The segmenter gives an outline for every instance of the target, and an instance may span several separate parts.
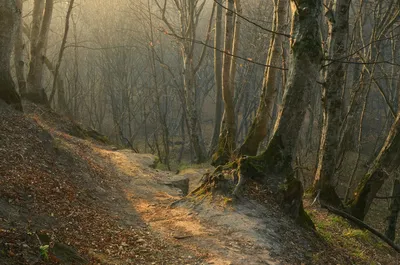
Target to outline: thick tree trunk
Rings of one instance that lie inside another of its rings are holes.
[[[392,192],[391,196],[392,196],[389,208],[389,215],[387,218],[387,225],[385,233],[386,236],[393,241],[395,240],[397,223],[398,217],[400,210],[400,180],[396,178],[394,181],[393,186]]]
[[[260,102],[255,118],[252,123],[249,133],[240,148],[239,153],[242,155],[256,155],[260,144],[264,140],[267,135],[267,127],[271,122],[278,89],[277,87],[280,70],[268,67],[265,72]],[[274,0],[274,21],[272,30],[283,33],[285,28],[286,16],[286,11],[288,3],[288,0]],[[283,42],[281,35],[273,34],[270,43],[270,48],[267,60],[267,65],[271,65],[278,66],[281,61],[281,49]]]
[[[277,120],[272,138],[268,144],[267,148],[260,156],[245,158],[241,167],[242,174],[253,177],[261,177],[262,181],[267,183],[272,192],[283,194],[282,200],[282,204],[285,210],[294,218],[302,222],[309,220],[304,212],[302,201],[303,190],[301,182],[293,178],[293,165],[300,130],[311,94],[311,89],[317,89],[316,83],[318,78],[322,55],[321,41],[319,34],[319,17],[321,13],[322,2],[319,0],[301,0],[291,3],[292,12],[291,45],[291,55],[287,85],[283,99],[282,107],[278,114]]]
[[[43,14],[43,4],[44,0],[35,0],[34,4],[33,17],[31,36],[31,53],[30,51],[31,58],[27,80],[27,94],[22,96],[33,102],[44,105],[49,105],[48,99],[43,87],[42,80],[43,80],[44,60],[46,49],[48,36],[53,10],[53,0],[46,0],[45,8]]]
[[[227,194],[232,193],[236,196],[248,178],[266,185],[280,204],[285,212],[302,224],[313,226],[312,222],[304,210],[302,201],[303,187],[299,180],[294,179],[294,171],[292,167],[300,130],[312,89],[317,89],[316,83],[318,78],[322,55],[322,50],[319,32],[319,20],[322,4],[321,0],[299,0],[292,4],[292,28],[291,57],[286,90],[284,95],[282,107],[279,112],[274,132],[266,150],[261,155],[244,157],[224,166],[220,166],[210,175],[205,176],[203,184],[192,193],[196,195],[210,191],[218,191]],[[225,176],[233,177],[233,181]]]
[[[215,81],[216,97],[215,122],[213,134],[209,150],[209,154],[213,154],[216,150],[221,129],[222,116],[223,112],[222,91],[222,53],[217,50],[222,48],[222,7],[217,4],[216,7],[215,36],[214,34],[214,47],[218,48],[214,50],[214,69]]]
[[[368,171],[360,182],[358,187],[355,192],[355,196],[350,205],[350,210],[352,215],[361,220],[364,219],[369,210],[373,200],[376,196],[377,193],[388,178],[400,165],[400,114],[398,114],[391,128],[384,145]]]
[[[218,147],[212,158],[212,165],[216,166],[225,164],[231,160],[234,149],[235,151],[236,139],[236,123],[234,103],[233,98],[234,96],[233,83],[231,75],[232,57],[224,52],[223,61],[222,86],[223,87],[222,94],[224,105],[224,112],[220,135],[219,138]],[[233,52],[233,48],[238,44],[234,44],[234,35],[235,31],[234,20],[234,15],[232,11],[234,7],[234,0],[226,0],[225,32],[224,47],[225,52],[232,54]]]
[[[321,138],[317,169],[314,182],[314,190],[320,192],[320,199],[325,201],[330,204],[337,206],[342,203],[336,194],[334,186],[332,182],[336,167],[337,149],[338,145],[341,119],[341,104],[342,106],[341,96],[342,90],[345,85],[345,69],[343,63],[337,61],[333,61],[328,67],[325,74],[325,81],[323,87],[323,126]],[[346,53],[347,44],[348,27],[350,0],[336,0],[334,6],[334,20],[330,20],[329,29],[329,58],[333,60],[338,60]]]
[[[10,63],[11,55],[15,39],[18,26],[21,20],[21,6],[19,1],[0,0],[0,99],[11,105],[15,108],[22,111],[22,107],[20,97],[16,91],[14,82],[11,76],[10,67]]]

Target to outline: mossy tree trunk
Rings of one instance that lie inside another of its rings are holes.
[[[299,132],[302,125],[310,96],[313,89],[318,89],[317,84],[322,55],[321,41],[319,35],[319,17],[321,13],[322,2],[319,0],[302,0],[291,3],[292,12],[291,43],[291,54],[287,84],[283,98],[282,107],[279,112],[272,137],[265,151],[259,156],[251,159],[262,160],[264,164],[270,168],[271,173],[277,173],[276,182],[282,183],[286,177],[292,170],[293,155],[295,151],[299,136]]]
[[[351,214],[358,219],[363,220],[368,212],[377,193],[388,178],[400,165],[400,114],[398,113],[385,142],[381,150],[366,174],[361,180],[355,192],[355,196],[350,205]]]
[[[18,27],[21,20],[21,2],[17,1],[0,0],[0,99],[11,105],[15,108],[22,111],[22,107],[20,97],[16,91],[14,82],[11,76],[10,69],[10,63],[11,55],[15,40]]]
[[[336,0],[334,6],[333,14],[335,19],[329,19],[329,58],[333,60],[325,71],[325,81],[323,87],[323,125],[320,143],[320,149],[318,155],[318,163],[314,183],[314,190],[320,192],[320,199],[326,202],[337,206],[342,203],[336,193],[332,180],[335,173],[336,166],[337,150],[339,139],[341,116],[342,101],[341,96],[343,88],[345,85],[345,67],[339,60],[346,53],[349,22],[349,12],[351,1],[347,0]]]
[[[221,172],[225,169],[232,169],[236,172],[230,175],[235,176],[233,182],[237,184],[232,193],[237,194],[240,186],[244,184],[246,179],[250,179],[266,184],[271,192],[275,193],[278,201],[289,215],[303,223],[310,223],[310,219],[304,211],[302,202],[303,190],[302,183],[294,178],[292,164],[300,130],[312,89],[318,89],[317,84],[322,55],[321,41],[319,34],[319,17],[321,13],[322,2],[318,0],[299,0],[291,4],[292,11],[291,44],[291,55],[286,89],[283,100],[282,107],[279,112],[273,135],[265,151],[257,156],[243,157],[236,161],[223,167],[218,167],[214,173],[206,177],[202,187],[196,191],[205,190],[225,189],[225,191],[233,191],[226,184],[226,179]]]
[[[264,140],[267,135],[267,127],[270,123],[273,115],[273,111],[276,99],[278,89],[277,86],[280,71],[275,68],[267,67],[265,72],[260,101],[256,115],[253,121],[248,134],[244,142],[241,146],[239,152],[240,155],[256,155],[260,144]],[[274,0],[274,14],[272,30],[280,33],[284,33],[287,12],[286,11],[288,4],[288,0]],[[283,36],[275,34],[273,34],[271,38],[269,51],[266,65],[278,66],[281,60],[281,49],[283,40]]]

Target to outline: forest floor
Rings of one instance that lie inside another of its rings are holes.
[[[397,254],[368,232],[359,230],[344,220],[307,203],[307,210],[313,219],[317,230],[312,231],[298,227],[292,220],[284,216],[272,200],[261,202],[244,198],[233,204],[224,198],[188,200],[171,206],[183,197],[184,184],[189,180],[189,191],[197,186],[202,176],[208,169],[186,169],[178,174],[154,169],[155,156],[144,154],[136,154],[129,150],[119,150],[111,145],[100,135],[82,128],[73,122],[52,112],[31,104],[24,104],[25,114],[14,111],[0,101],[0,264],[216,264],[246,264],[398,264]]]

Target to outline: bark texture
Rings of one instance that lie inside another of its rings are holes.
[[[346,53],[349,22],[349,10],[351,0],[335,0],[333,9],[334,19],[329,19],[329,50],[328,55],[330,59],[334,60],[328,67],[325,73],[325,81],[323,87],[322,103],[323,107],[323,123],[317,169],[315,177],[314,186],[315,191],[320,192],[320,199],[337,206],[341,204],[340,200],[336,194],[332,180],[334,176],[336,167],[337,150],[341,123],[341,112],[342,104],[341,95],[343,87],[345,84],[345,67],[339,60]]]
[[[19,5],[14,1],[0,0],[0,99],[11,105],[15,108],[22,111],[22,107],[20,97],[16,91],[14,82],[12,79],[10,71],[10,63],[11,55],[14,45],[17,30],[19,26],[21,19],[21,10]]]
[[[255,117],[253,121],[249,132],[244,142],[240,148],[239,153],[242,155],[256,155],[260,144],[264,140],[267,135],[267,127],[270,123],[273,115],[273,111],[276,99],[278,89],[277,87],[280,70],[268,67],[265,72],[260,103]],[[277,32],[284,33],[287,12],[288,0],[274,0],[274,21],[272,30]],[[275,34],[273,34],[271,39],[269,52],[266,65],[278,66],[281,62],[281,51],[283,40],[283,36]]]

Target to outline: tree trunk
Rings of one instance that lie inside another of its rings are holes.
[[[197,73],[205,57],[205,45],[197,63],[194,62],[196,35],[199,18],[206,2],[190,1],[184,1],[180,3],[175,0],[174,5],[179,13],[180,27],[178,35],[175,31],[176,30],[165,16],[167,7],[166,3],[162,6],[156,1],[155,3],[158,7],[161,13],[161,18],[170,31],[176,36],[180,35],[179,42],[181,46],[181,52],[183,60],[183,88],[181,100],[186,110],[189,137],[191,145],[196,156],[196,163],[202,163],[207,159],[206,150],[202,136],[200,115],[201,109],[199,106],[199,91],[197,85]],[[212,15],[207,32],[206,43],[208,43],[212,22]],[[214,7],[212,13],[213,15]]]
[[[233,99],[234,95],[233,86],[233,82],[231,78],[232,56],[224,53],[223,59],[222,88],[222,95],[224,103],[224,114],[221,129],[221,133],[219,137],[218,147],[212,158],[212,165],[216,166],[225,164],[230,161],[232,154],[235,149],[236,135],[236,124],[234,103]],[[234,0],[227,0],[226,3],[225,36],[224,51],[231,54],[233,53],[233,47],[238,44],[234,44],[234,35],[235,31],[234,20],[234,15],[232,11],[234,6]]]
[[[341,118],[341,94],[342,90],[345,85],[345,69],[343,63],[339,62],[340,58],[347,52],[347,37],[348,33],[350,0],[336,0],[334,6],[334,20],[329,19],[329,58],[333,60],[338,60],[331,63],[325,73],[325,81],[323,87],[323,123],[317,169],[314,182],[314,190],[320,192],[320,199],[325,201],[330,204],[337,206],[342,203],[336,193],[332,180],[335,173],[336,163],[336,155],[339,137]]]
[[[57,81],[56,86],[57,86],[58,94],[57,102],[58,112],[69,117],[73,117],[72,116],[69,109],[65,99],[65,93],[64,82],[63,78],[59,75],[58,74],[57,79],[54,74],[55,72],[55,68],[52,62],[46,57],[44,59],[44,63],[49,71],[53,74],[53,78]]]
[[[44,105],[49,106],[48,100],[42,84],[43,76],[44,56],[45,58],[48,35],[53,11],[53,0],[46,0],[45,8],[43,14],[43,4],[44,0],[35,0],[34,5],[31,38],[31,53],[30,51],[31,58],[27,80],[27,94],[22,96],[33,102]]]
[[[310,97],[312,89],[317,89],[316,84],[319,73],[322,55],[321,41],[319,34],[319,17],[321,14],[322,1],[318,0],[302,0],[295,3],[292,1],[291,54],[286,90],[283,98],[282,107],[279,112],[273,135],[266,149],[261,155],[254,157],[249,157],[245,159],[242,167],[245,175],[255,177],[261,177],[262,181],[266,182],[272,191],[276,193],[281,192],[283,186],[283,196],[281,200],[285,210],[293,217],[299,221],[303,220],[306,215],[303,208],[302,201],[303,190],[301,182],[293,178],[293,171],[292,164],[294,161],[299,134]]]
[[[400,180],[396,178],[394,181],[393,186],[392,192],[391,196],[392,196],[389,208],[389,215],[387,218],[387,225],[385,233],[386,236],[393,241],[395,240],[398,215],[400,211]]]
[[[361,180],[358,187],[355,192],[355,196],[350,205],[350,210],[352,215],[361,220],[364,219],[369,210],[373,200],[380,189],[389,176],[391,174],[397,169],[400,163],[400,114],[398,114],[391,128],[383,147],[366,174]]]
[[[278,89],[277,86],[277,79],[280,78],[278,69],[268,67],[265,72],[260,102],[255,118],[252,123],[249,133],[246,138],[239,151],[240,155],[256,155],[260,144],[264,140],[267,135],[267,127],[271,122]],[[286,12],[288,1],[286,0],[274,0],[274,20],[272,31],[283,32],[285,27],[286,17]],[[273,34],[270,43],[270,48],[266,64],[277,66],[281,63],[281,54],[280,50],[282,46],[283,42],[281,35]]]
[[[337,149],[337,156],[336,160],[337,162],[336,169],[340,168],[346,153],[346,149],[350,149],[355,147],[354,141],[352,139],[354,132],[354,124],[356,124],[357,118],[357,114],[361,108],[365,86],[363,81],[365,68],[361,69],[363,65],[357,64],[354,67],[352,79],[353,79],[352,83],[360,82],[360,84],[358,87],[354,86],[351,97],[350,102],[348,107],[344,106],[346,104],[343,104],[342,111],[342,127],[340,132],[339,141]]]
[[[23,39],[23,24],[22,15],[21,17],[18,26],[17,30],[16,39],[14,47],[14,60],[17,80],[20,94],[25,94],[26,92],[26,88],[25,67],[24,56],[23,54],[25,46]],[[23,6],[22,0],[19,0],[18,3],[20,6],[21,11],[22,9],[22,4]]]
[[[233,19],[234,26],[233,30],[234,30],[233,34],[232,47],[232,55],[230,59],[231,60],[229,73],[230,85],[229,85],[231,92],[232,97],[234,100],[235,94],[235,81],[237,69],[236,62],[236,56],[238,55],[239,51],[240,33],[241,25],[240,18],[237,16],[242,14],[241,0],[234,0],[234,10],[236,13],[234,16],[234,21]]]
[[[69,23],[74,3],[74,0],[70,0],[68,10],[66,16],[65,26],[64,33],[60,49],[57,63],[55,68],[52,89],[49,99],[50,105],[53,100],[54,96],[56,92],[58,75],[59,75],[59,70],[61,65],[63,54],[65,50],[66,43],[69,30]]]
[[[363,129],[364,119],[366,115],[366,113],[368,102],[368,98],[370,93],[371,87],[370,85],[369,85],[366,92],[362,109],[359,122],[358,134],[357,151],[357,155],[356,160],[353,166],[353,169],[349,178],[348,177],[348,182],[346,188],[344,200],[346,203],[348,200],[351,187],[352,188],[354,180],[361,158],[362,145],[363,133]]]
[[[308,102],[310,98],[312,89],[317,89],[316,83],[319,73],[322,55],[321,41],[319,34],[319,18],[322,4],[321,0],[297,0],[296,4],[292,2],[291,55],[287,85],[284,96],[282,106],[279,112],[273,135],[265,151],[257,156],[245,156],[228,165],[216,167],[215,173],[205,176],[203,184],[191,193],[196,194],[217,190],[220,192],[237,195],[244,183],[249,179],[266,185],[280,204],[285,212],[300,223],[307,226],[313,226],[311,219],[304,211],[302,199],[304,190],[300,181],[295,179],[292,165],[294,161],[299,132],[303,122]],[[229,180],[226,175],[233,176],[233,180]]]
[[[22,11],[21,9],[22,5],[20,1],[14,2],[16,1],[0,0],[0,72],[0,99],[4,101],[12,106],[16,109],[22,111],[22,107],[20,97],[16,91],[14,82],[11,76],[10,67],[10,63],[11,55],[15,39],[18,26],[21,20],[21,15]]]
[[[195,76],[192,70],[193,68],[193,60],[192,55],[189,54],[188,56],[184,55],[185,59],[184,60],[185,67],[184,65],[184,78],[185,96],[186,104],[189,129],[189,136],[192,147],[196,156],[195,163],[203,163],[206,159],[206,152],[205,148],[202,143],[201,136],[201,132],[199,116],[199,112],[197,108],[195,91],[196,87],[196,83]],[[187,49],[189,48],[184,48],[183,54]]]
[[[213,134],[209,150],[209,153],[212,154],[216,151],[216,149],[218,142],[221,126],[223,110],[222,93],[222,53],[216,49],[222,49],[222,8],[218,3],[216,7],[215,35],[214,36],[214,45],[216,48],[214,51],[214,69],[215,81],[216,97],[215,122]]]

